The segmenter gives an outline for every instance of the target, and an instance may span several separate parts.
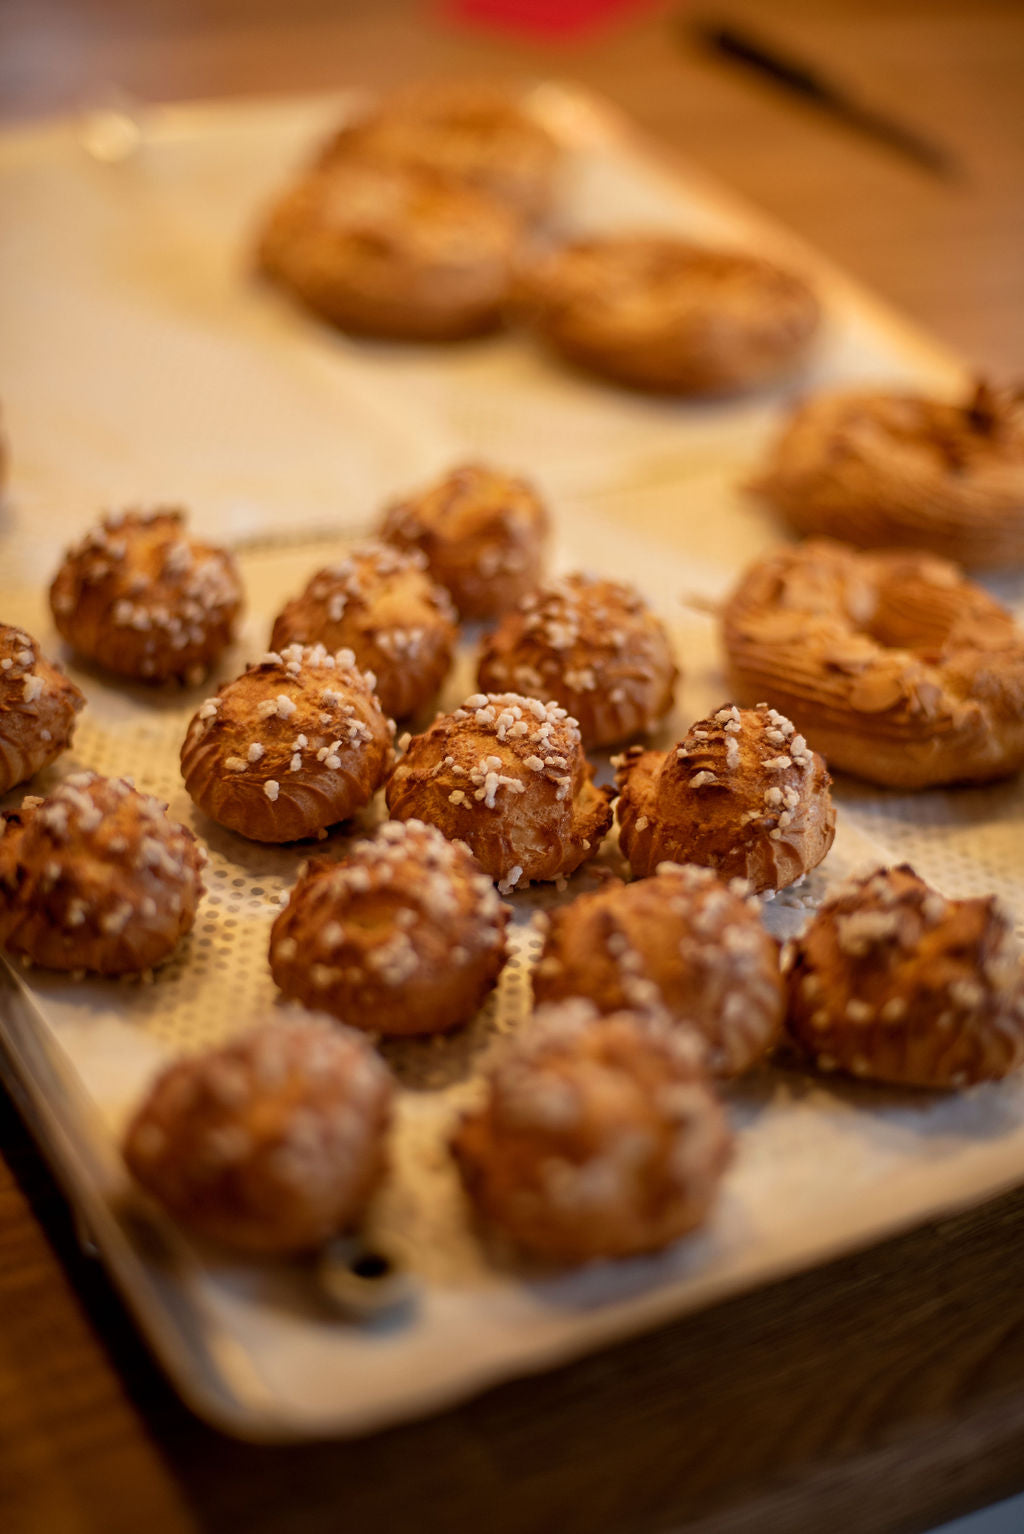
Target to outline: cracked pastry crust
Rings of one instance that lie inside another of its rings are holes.
[[[521,225],[505,207],[467,185],[426,168],[365,157],[349,150],[303,175],[281,195],[266,219],[258,244],[258,261],[265,274],[323,318],[353,334],[423,342],[450,341],[487,332],[501,324]]]
[[[730,682],[740,701],[767,697],[811,736],[830,764],[881,785],[916,788],[959,782],[984,782],[1016,772],[1024,763],[1024,633],[1006,610],[947,562],[919,553],[862,553],[826,540],[811,540],[797,547],[780,550],[755,563],[742,577],[723,608],[722,625]]]
[[[414,820],[382,824],[373,838],[355,844],[342,864],[316,859],[303,872],[272,929],[269,958],[274,981],[287,996],[359,1028],[386,1035],[438,1034],[469,1022],[493,988],[505,961],[507,912],[492,883],[465,847],[447,840],[438,829]]]
[[[231,641],[242,604],[242,588],[233,556],[226,550],[188,538],[182,511],[162,508],[148,513],[130,511],[107,517],[67,553],[50,588],[50,603],[57,629],[76,651],[121,676],[152,683],[178,679],[197,684]]]
[[[685,395],[726,394],[751,388],[794,368],[804,357],[819,326],[820,308],[813,291],[800,276],[739,250],[707,249],[669,235],[627,234],[581,239],[548,251],[523,268],[517,283],[514,302],[522,318],[556,351],[577,365],[637,389]]]
[[[123,1145],[124,1160],[137,1182],[177,1220],[208,1238],[248,1254],[283,1255],[316,1249],[358,1220],[385,1173],[393,1086],[389,1071],[362,1036],[325,1019],[285,1016],[256,1028],[225,1045],[172,1063],[156,1080],[130,1122]]]
[[[411,738],[388,783],[386,793],[388,809],[394,820],[419,819],[436,826],[450,839],[464,841],[503,893],[568,874],[596,855],[613,818],[607,790],[596,787],[581,746],[578,725],[561,707],[512,693],[492,695],[475,694],[450,715],[440,715],[425,733]]]
[[[697,1032],[706,1042],[708,1068],[717,1076],[736,1076],[762,1058],[779,1036],[784,1012],[784,991],[776,944],[761,923],[758,903],[745,896],[747,885],[729,887],[709,869],[662,862],[655,876],[629,884],[614,883],[552,912],[545,943],[532,980],[537,1005],[576,996],[588,1000],[602,1015],[625,1009],[662,1012]]]
[[[765,468],[749,487],[768,501],[799,534],[830,537],[864,548],[917,548],[971,567],[1013,567],[1024,564],[1024,388],[996,390],[981,382],[961,404],[907,393],[843,390],[811,397],[792,414],[769,452]]]
[[[166,805],[135,790],[125,779],[107,779],[84,771],[70,776],[46,799],[28,796],[17,813],[0,824],[0,943],[12,954],[49,969],[115,975],[143,973],[165,960],[192,925],[203,890],[201,871],[207,854],[188,829],[167,819]]]
[[[181,750],[181,767],[187,791],[201,810],[220,824],[255,841],[281,843],[312,837],[347,819],[368,803],[391,766],[394,723],[383,714],[375,693],[373,673],[359,671],[350,649],[331,654],[321,646],[293,646],[281,653],[271,652],[204,702],[191,721]]]
[[[356,154],[387,164],[406,165],[439,173],[467,185],[505,205],[518,216],[532,223],[543,216],[551,206],[560,152],[549,133],[517,105],[511,93],[483,82],[460,82],[423,86],[390,96],[365,116],[342,126],[321,150],[317,162],[327,166],[340,155]]]
[[[578,721],[585,747],[597,748],[648,732],[671,708],[678,674],[665,628],[634,588],[624,583],[573,573],[527,594],[485,642],[477,674],[483,692],[509,689],[544,700],[554,699]]]
[[[485,1101],[465,1115],[452,1138],[452,1150],[469,1197],[485,1225],[521,1249],[543,1259],[570,1264],[659,1250],[702,1222],[709,1211],[731,1152],[731,1137],[723,1111],[703,1073],[699,1038],[658,1020],[628,1012],[599,1017],[587,1001],[574,1000],[539,1010],[527,1031],[511,1042],[487,1076]]]
[[[433,578],[446,588],[463,619],[490,618],[507,611],[539,582],[549,526],[548,510],[532,487],[525,481],[476,463],[460,466],[422,492],[394,504],[385,512],[380,537],[399,548],[421,550]]]
[[[403,551],[369,539],[351,548],[344,559],[314,575],[302,593],[287,604],[275,620],[270,642],[272,650],[280,651],[295,643],[306,645],[320,643],[331,652],[350,647],[359,666],[375,673],[377,695],[386,714],[397,719],[414,713],[433,699],[450,669],[457,632],[455,614],[448,593],[426,573],[426,557],[418,550]]]
[[[870,1080],[921,1087],[954,1088],[1003,1077],[1024,1062],[1024,966],[1014,942],[1012,917],[993,899],[946,900],[905,865],[850,880],[832,894],[790,950],[788,1029],[821,1069],[841,1070]]]
[[[821,756],[810,748],[789,719],[762,704],[750,710],[728,705],[691,726],[684,740],[664,753],[635,746],[617,759],[619,844],[637,877],[651,875],[663,861],[698,864],[713,869],[724,878],[745,877],[756,892],[781,889],[799,880],[826,857],[835,834],[835,812],[830,793],[831,780]]]
[[[62,669],[42,655],[37,642],[21,629],[0,622],[0,796],[29,779],[52,762],[71,745],[76,717],[86,701],[79,688],[66,677]]]

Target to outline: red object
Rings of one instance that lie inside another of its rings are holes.
[[[651,8],[652,0],[442,0],[441,11],[449,19],[563,40],[577,38],[630,13]]]

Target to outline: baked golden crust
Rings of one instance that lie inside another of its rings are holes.
[[[436,826],[451,840],[463,840],[502,892],[569,874],[597,853],[613,818],[608,791],[594,786],[592,769],[583,755],[577,723],[556,705],[510,693],[492,695],[474,694],[454,713],[439,716],[425,733],[411,738],[388,783],[386,797],[390,815],[397,820],[419,819]]]
[[[507,611],[539,582],[545,544],[550,529],[547,508],[529,483],[479,464],[466,464],[455,469],[429,488],[388,508],[381,527],[381,538],[400,548],[421,550],[434,579],[446,587],[463,618],[489,618]]]
[[[997,391],[981,382],[962,404],[906,393],[842,390],[811,397],[794,412],[770,449],[765,468],[752,485],[800,534],[829,536],[864,548],[918,548],[973,568],[1024,565],[1024,390]]]
[[[454,611],[447,591],[426,574],[426,557],[418,550],[403,551],[372,539],[351,547],[344,559],[314,575],[302,593],[287,604],[274,622],[270,645],[279,652],[295,642],[304,645],[319,643],[332,653],[342,648],[352,649],[358,665],[375,673],[377,695],[386,714],[400,719],[432,701],[450,668],[457,631]]]
[[[86,703],[83,694],[65,675],[62,669],[43,656],[36,641],[21,629],[0,622],[0,796],[53,762],[71,744],[76,716]]]
[[[574,363],[633,388],[679,394],[724,394],[751,388],[801,363],[819,326],[820,308],[813,291],[802,278],[743,251],[704,248],[670,235],[630,234],[585,238],[551,250],[523,269],[517,284],[515,307],[546,343]]]
[[[323,318],[354,334],[426,342],[455,340],[495,329],[502,320],[520,228],[517,218],[498,203],[462,183],[420,167],[347,153],[336,153],[327,165],[310,171],[289,187],[270,211],[259,240],[258,259],[264,272]]]
[[[537,1005],[582,996],[602,1015],[623,1010],[662,1012],[700,1034],[707,1046],[707,1065],[714,1075],[735,1076],[762,1058],[779,1036],[784,1010],[784,992],[776,944],[762,925],[757,906],[706,868],[661,863],[656,876],[626,885],[615,882],[552,913],[543,949],[533,975],[533,994]]]
[[[115,975],[145,972],[165,960],[192,926],[203,887],[201,872],[207,854],[188,829],[167,819],[163,803],[136,791],[128,782],[84,772],[69,776],[46,800],[30,796],[5,824],[0,816],[0,943],[11,953],[47,968]]]
[[[821,756],[811,750],[788,718],[762,704],[750,710],[728,705],[691,726],[683,742],[663,753],[634,747],[617,759],[619,845],[638,878],[652,874],[663,861],[703,865],[727,878],[744,877],[756,891],[777,890],[797,881],[824,859],[834,840],[835,812],[830,793],[831,780]]]
[[[140,1185],[176,1219],[212,1240],[251,1254],[290,1254],[314,1249],[358,1220],[387,1168],[387,1132],[393,1091],[389,1070],[360,1035],[322,1019],[282,1017],[204,1054],[174,1062],[158,1077],[128,1127],[122,1150],[127,1166]]]
[[[918,553],[862,553],[826,540],[811,540],[764,557],[744,574],[722,610],[723,635],[731,687],[741,701],[766,697],[807,732],[832,766],[887,786],[916,788],[956,782],[983,782],[1018,771],[1024,763],[1024,634],[1008,612],[949,563]]]
[[[788,1030],[819,1066],[885,1082],[924,1087],[958,1087],[1005,1076],[1024,1062],[1024,966],[1013,940],[1013,921],[994,898],[948,901],[916,876],[907,864],[848,881],[833,893],[793,946],[789,976]]]
[[[282,653],[271,652],[204,702],[188,726],[180,757],[186,789],[201,810],[218,823],[255,841],[280,843],[312,837],[357,813],[382,783],[391,764],[394,723],[384,715],[375,694],[373,673],[358,671],[350,649],[330,654],[322,646],[292,646]]]
[[[230,642],[242,603],[242,588],[233,556],[228,551],[186,537],[184,515],[180,510],[163,508],[147,513],[131,511],[108,516],[67,552],[50,589],[50,604],[58,631],[78,652],[119,675],[148,682],[181,679],[198,683]]]
[[[506,958],[505,929],[508,915],[492,884],[464,846],[447,841],[437,828],[415,821],[384,823],[372,839],[356,843],[345,862],[313,861],[302,874],[272,929],[269,958],[274,981],[286,995],[359,1028],[386,1035],[437,1034],[468,1022],[494,986]]]
[[[585,747],[599,747],[647,732],[671,709],[677,672],[666,630],[633,587],[620,582],[573,573],[528,594],[485,641],[478,669],[478,683],[484,692],[509,689],[544,700],[554,699],[577,719]]]
[[[317,162],[327,166],[340,155],[358,154],[385,163],[425,168],[454,179],[492,197],[526,220],[533,221],[543,216],[551,206],[560,151],[549,133],[517,105],[511,93],[481,81],[426,85],[387,97],[378,107],[353,123],[343,125],[321,150]]]
[[[699,1224],[707,1215],[731,1151],[731,1137],[723,1112],[703,1074],[700,1041],[689,1032],[625,1011],[600,1018],[588,1003],[577,1000],[542,1009],[490,1072],[484,1104],[466,1114],[452,1139],[452,1149],[469,1196],[485,1223],[523,1249],[545,1259],[573,1263],[658,1250]]]

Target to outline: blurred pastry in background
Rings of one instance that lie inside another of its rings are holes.
[[[1012,567],[1024,564],[1024,387],[1000,390],[981,382],[959,403],[897,390],[837,390],[813,396],[794,410],[768,451],[763,469],[750,484],[798,533],[832,537],[863,548],[913,548],[927,551],[970,567]]]

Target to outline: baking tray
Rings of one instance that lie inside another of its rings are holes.
[[[134,122],[135,152],[112,164],[87,153],[95,124],[69,119],[0,138],[0,205],[19,214],[0,228],[0,323],[9,371],[2,392],[15,466],[0,520],[0,613],[59,651],[42,590],[63,545],[108,504],[182,500],[203,532],[238,547],[250,600],[245,627],[220,676],[264,649],[271,613],[350,537],[368,529],[382,501],[469,455],[529,473],[552,502],[557,521],[556,567],[611,571],[634,580],[669,623],[685,674],[666,739],[725,697],[713,624],[688,598],[713,602],[779,531],[737,490],[794,390],[861,377],[955,390],[963,368],[802,246],[639,137],[609,109],[573,87],[544,83],[525,98],[566,146],[565,206],[576,227],[655,225],[774,252],[817,280],[828,311],[823,343],[800,381],[730,403],[692,404],[643,399],[567,373],[516,334],[437,351],[353,342],[321,328],[253,280],[246,255],[256,214],[294,164],[354,97],[155,109]],[[473,1232],[443,1140],[490,1051],[524,1022],[530,965],[540,943],[531,916],[591,885],[593,874],[515,896],[514,953],[496,996],[468,1029],[451,1040],[392,1043],[385,1051],[401,1082],[393,1174],[371,1214],[370,1231],[398,1247],[418,1281],[414,1305],[385,1324],[357,1325],[329,1310],[308,1263],[237,1263],[185,1236],[130,1190],[116,1148],[125,1118],[155,1070],[172,1055],[228,1036],[272,1003],[265,956],[270,924],[307,848],[255,847],[203,820],[182,791],[177,746],[201,695],[115,687],[68,664],[90,698],[72,750],[32,788],[41,791],[77,767],[132,774],[209,845],[208,890],[193,933],[150,985],[80,982],[35,971],[0,969],[0,1039],[4,1077],[138,1322],[185,1399],[210,1422],[263,1441],[364,1432],[436,1409],[509,1376],[535,1371],[1024,1181],[1024,1081],[1020,1076],[953,1096],[890,1091],[769,1067],[726,1089],[739,1150],[707,1227],[657,1256],[556,1275],[517,1270],[489,1255]],[[1024,914],[1024,798],[1019,784],[907,796],[839,783],[840,830],[832,854],[804,887],[765,906],[777,934],[792,932],[835,880],[853,869],[906,857],[950,895],[995,892]],[[448,703],[472,690],[472,635],[444,692]],[[1021,590],[1005,578],[994,589],[1019,610]]]

